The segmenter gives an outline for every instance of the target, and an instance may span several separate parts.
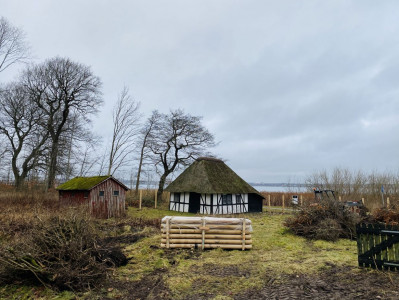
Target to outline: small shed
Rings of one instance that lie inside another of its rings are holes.
[[[240,177],[221,160],[213,158],[203,157],[199,158],[177,177],[165,190],[170,192],[170,210],[176,211],[206,214],[232,214],[252,212],[262,212],[262,207],[263,197],[259,192]]]
[[[92,215],[99,218],[119,217],[125,215],[125,206],[126,192],[128,189],[125,185],[113,177],[111,176],[96,176],[92,177],[76,177],[58,186],[60,205],[74,205],[87,204]]]

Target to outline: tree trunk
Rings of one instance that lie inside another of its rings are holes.
[[[157,193],[157,197],[158,201],[162,202],[161,201],[163,200],[162,197],[164,187],[166,179],[168,175],[169,174],[165,173],[161,176],[159,183],[158,191]]]
[[[14,173],[15,182],[15,186],[18,191],[22,190],[24,186],[25,178],[22,177],[24,176],[16,175]]]
[[[23,186],[24,180],[24,178],[20,175],[18,166],[17,165],[17,159],[19,152],[15,152],[12,158],[11,166],[14,177],[14,184],[17,190],[21,190]]]
[[[140,178],[142,166],[142,159],[140,159],[138,171],[136,181],[135,192],[136,196],[138,193],[140,181]]]
[[[113,135],[111,148],[109,158],[109,163],[107,175],[109,176],[111,175],[111,171],[114,163],[114,159],[115,153],[114,154],[115,144],[115,138],[116,140],[115,132],[115,128],[114,129],[114,133]],[[113,125],[115,126],[115,124]]]
[[[54,141],[53,142],[52,147],[50,153],[50,161],[48,175],[47,190],[54,188],[55,179],[56,175],[57,162],[58,150],[58,140]]]
[[[66,180],[68,180],[71,178],[72,174],[71,159],[72,151],[75,126],[76,120],[76,115],[75,115],[73,120],[71,133],[68,148],[67,162],[66,171]]]
[[[145,139],[141,150],[140,157],[139,165],[138,170],[136,182],[135,192],[137,196],[138,193],[140,181],[141,171],[142,169],[142,165],[144,157]]]

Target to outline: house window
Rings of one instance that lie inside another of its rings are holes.
[[[236,194],[236,204],[242,204],[243,203],[242,199],[242,195],[240,194]]]
[[[223,194],[222,197],[222,205],[231,205],[232,203],[232,195],[230,194]]]
[[[99,197],[104,196],[104,191],[99,191],[99,196],[101,196]]]
[[[89,194],[88,190],[87,192],[86,190],[84,193],[84,198],[88,198]]]
[[[174,193],[174,202],[180,202],[180,193]]]
[[[115,196],[119,196],[119,191],[113,191],[113,195]]]

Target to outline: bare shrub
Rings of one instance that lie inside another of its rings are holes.
[[[315,229],[314,238],[318,240],[319,239],[325,240],[328,241],[334,241],[338,240],[339,237],[342,232],[342,230],[341,226],[338,222],[337,220],[329,218],[322,220],[318,223],[318,225]]]
[[[322,239],[331,241],[335,241],[339,238],[348,238],[353,239],[356,235],[356,224],[360,222],[362,218],[360,215],[353,213],[347,209],[339,202],[332,199],[323,199],[320,204],[306,206],[302,207],[296,215],[286,220],[285,225],[289,228],[296,234],[312,239]]]
[[[383,208],[379,209],[377,209],[372,213],[373,222],[382,222],[391,225],[398,225],[399,223],[399,210],[395,208],[391,209]]]
[[[84,216],[73,214],[63,217],[53,217],[46,221],[38,222],[22,239],[0,246],[0,280],[5,281],[17,280],[24,282],[36,279],[44,285],[49,285],[60,289],[83,290],[94,286],[104,279],[110,267],[126,262],[123,253],[116,247],[108,247],[102,243],[89,219]]]
[[[375,172],[366,173],[360,170],[355,171],[344,168],[336,168],[329,171],[324,170],[315,172],[307,177],[305,182],[310,190],[314,188],[323,189],[329,189],[333,190],[339,195],[340,195],[343,201],[358,201],[363,198],[368,209],[371,210],[382,207],[383,203],[381,195],[381,187],[384,186],[384,199],[386,205],[386,198],[389,197],[391,205],[399,205],[399,173],[386,172],[382,173],[373,171]]]

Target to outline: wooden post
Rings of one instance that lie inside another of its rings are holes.
[[[202,250],[206,249],[205,248],[205,227],[206,223],[205,222],[205,218],[202,218]]]
[[[339,196],[339,200],[341,203],[341,196]]]
[[[140,188],[139,193],[139,210],[141,210],[142,204],[142,191]]]
[[[157,191],[158,191],[156,188],[155,193],[155,210],[157,207]]]
[[[382,190],[381,192],[382,200],[382,207],[385,207],[384,199],[384,195]]]
[[[269,212],[271,212],[271,197],[269,193],[268,198],[268,202]]]
[[[302,207],[303,205],[303,195],[300,195],[300,201]]]
[[[282,198],[282,213],[284,213],[285,205],[285,196],[283,193]]]
[[[169,248],[169,238],[170,224],[170,220],[171,219],[167,218],[166,223],[166,248]]]
[[[388,196],[386,199],[387,204],[387,208],[391,207],[390,206],[390,200]]]
[[[244,217],[242,220],[242,250],[245,250],[245,246],[246,244],[245,239],[246,239],[245,235],[246,227],[246,222]]]

